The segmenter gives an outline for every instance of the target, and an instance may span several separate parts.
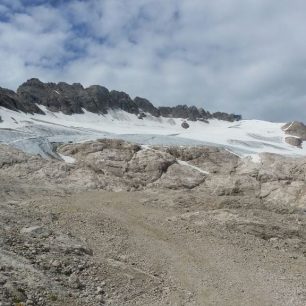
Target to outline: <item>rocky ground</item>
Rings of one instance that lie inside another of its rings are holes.
[[[116,140],[102,140],[80,144],[57,145],[57,153],[71,157],[65,161],[43,159],[37,156],[30,156],[5,145],[0,146],[0,305],[227,305],[306,305],[306,158],[295,159],[271,154],[260,154],[260,160],[242,159],[222,149],[204,147],[174,148],[160,147],[147,148]]]

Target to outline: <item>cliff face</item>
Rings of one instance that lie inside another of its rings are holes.
[[[159,117],[159,116],[188,119],[194,121],[215,118],[220,120],[233,121],[241,120],[241,116],[219,112],[212,114],[202,108],[198,108],[194,106],[180,105],[172,107],[156,107],[149,101],[143,98],[137,97],[133,100],[127,93],[114,90],[110,91],[103,86],[95,85],[85,88],[79,83],[68,84],[63,82],[57,83],[44,83],[37,79],[33,78],[25,82],[17,89],[17,93],[7,89],[0,88],[0,106],[17,111],[29,113],[43,113],[35,104],[43,105],[53,112],[62,112],[67,115],[83,113],[83,109],[95,113],[107,113],[109,109],[120,109],[130,113],[138,115],[144,112],[149,113],[153,116]]]
[[[42,111],[33,103],[29,103],[28,101],[24,100],[18,95],[14,92],[10,90],[6,89],[0,88],[0,106],[3,107],[16,111],[21,111],[27,113],[42,113]]]

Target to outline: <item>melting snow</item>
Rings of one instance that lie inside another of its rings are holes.
[[[205,174],[209,174],[210,173],[196,166],[192,165],[185,161],[179,160],[176,161],[181,165],[186,166],[195,170],[201,173]]]
[[[62,154],[59,154],[60,157],[67,163],[72,164],[76,162],[76,159],[70,156],[66,156]]]
[[[249,156],[264,152],[296,156],[306,155],[306,145],[301,149],[293,147],[285,142],[286,133],[280,128],[285,124],[256,120],[244,120],[234,123],[214,119],[209,120],[209,124],[199,121],[189,123],[189,130],[181,127],[182,118],[172,118],[154,117],[149,114],[140,121],[136,115],[119,110],[110,112],[104,115],[92,113],[85,110],[83,114],[66,115],[60,112],[52,113],[39,104],[39,106],[47,115],[33,114],[27,114],[20,112],[16,112],[0,107],[0,115],[3,121],[0,125],[0,143],[9,143],[13,142],[31,153],[36,150],[47,150],[48,146],[41,144],[47,142],[77,142],[102,138],[117,138],[138,143],[144,145],[181,145],[185,146],[208,145],[222,147],[239,156]],[[35,144],[30,151],[31,143]]]
[[[291,122],[291,123],[288,127],[283,130],[286,131],[290,129],[294,122],[295,121]]]

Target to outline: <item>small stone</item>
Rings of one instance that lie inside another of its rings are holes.
[[[40,226],[32,226],[28,227],[23,227],[20,231],[21,234],[25,234],[30,235],[36,237],[47,237],[51,235],[51,232],[47,229]]]
[[[98,294],[104,294],[104,290],[100,287],[97,287],[96,292]]]
[[[102,302],[103,300],[103,296],[101,295],[97,295],[95,298],[97,301]]]
[[[53,260],[55,261],[51,261],[53,262],[51,263],[53,267],[60,267],[61,265],[61,263],[57,260]]]
[[[27,300],[27,296],[25,294],[23,289],[21,288],[16,287],[13,283],[9,282],[8,282],[3,286],[5,291],[11,296],[15,299],[21,301],[25,301]]]
[[[0,285],[3,286],[6,282],[7,280],[4,278],[0,276]]]
[[[82,285],[80,281],[78,276],[74,273],[70,275],[69,280],[70,281],[68,281],[71,288],[78,289],[82,287]]]
[[[268,240],[271,242],[277,242],[278,240],[278,238],[277,237],[273,237]]]

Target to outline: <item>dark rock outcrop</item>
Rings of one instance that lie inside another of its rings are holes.
[[[224,113],[225,112],[216,112],[212,114],[212,117],[219,120],[229,121],[231,122],[238,121],[242,119],[242,116],[240,115]]]
[[[127,112],[134,114],[138,114],[139,112],[139,110],[135,102],[131,99],[129,95],[124,92],[120,92],[114,90],[110,92],[110,96],[111,100],[110,104],[110,108],[115,109],[121,109]]]
[[[89,95],[95,102],[95,103],[100,111],[103,113],[107,113],[107,109],[110,107],[111,103],[111,99],[110,94],[108,89],[102,86],[96,85],[94,85],[87,88],[86,89],[86,90]]]
[[[210,113],[205,111],[201,108],[198,109],[198,108],[194,106],[180,105],[176,105],[178,106],[170,107],[159,107],[160,114],[165,117],[169,117],[178,118],[188,119],[192,121],[195,121],[201,118],[203,119],[207,119],[211,118],[211,117]]]
[[[189,124],[185,121],[183,123],[182,121],[181,127],[185,129],[188,129],[189,128]]]
[[[109,109],[119,109],[137,115],[144,113],[148,113],[156,117],[181,118],[193,121],[199,120],[203,121],[213,118],[229,121],[241,120],[241,116],[237,115],[218,112],[211,114],[202,108],[198,108],[194,106],[180,105],[172,107],[161,107],[157,108],[149,101],[143,98],[137,97],[133,100],[127,93],[114,90],[110,91],[106,88],[98,85],[95,85],[85,88],[79,83],[68,84],[64,82],[57,83],[42,83],[39,79],[33,78],[25,82],[17,89],[17,93],[10,90],[0,88],[0,106],[16,111],[20,111],[28,113],[36,113],[45,114],[37,105],[42,105],[52,112],[62,112],[67,115],[84,113],[84,110],[95,113],[106,114]],[[145,116],[141,115],[142,119]]]
[[[211,113],[206,111],[202,108],[198,108],[194,106],[180,105],[176,105],[178,106],[170,107],[159,107],[160,114],[165,117],[182,118],[187,119],[191,121],[201,120],[202,121],[215,118],[215,119],[233,122],[238,121],[242,119],[241,115],[231,114],[226,113],[222,112],[216,112],[212,114]]]
[[[141,120],[146,117],[148,116],[143,112],[142,112],[140,113],[139,113],[137,117],[139,118],[137,119],[141,119]]]
[[[26,101],[21,100],[19,96],[13,91],[7,89],[1,88],[0,89],[0,106],[14,111],[21,111],[27,113],[38,113],[43,114],[43,112],[33,103],[29,103]]]
[[[306,141],[306,125],[305,125],[301,122],[294,121],[286,124],[281,128],[285,131],[286,134],[294,136],[301,138],[301,140]]]
[[[83,108],[89,111],[96,112],[99,110],[94,100],[85,90],[81,84],[75,83],[71,85],[61,82],[57,84],[53,83],[44,83],[37,79],[31,79],[24,83],[18,88],[17,93],[20,97],[22,101],[33,104],[35,103],[40,104],[47,107],[51,111],[55,112],[60,111],[68,115],[75,113],[79,114],[83,113]]]
[[[303,140],[301,138],[295,137],[286,137],[285,139],[286,143],[291,144],[289,145],[295,146],[299,148],[302,148]]]
[[[152,115],[156,117],[159,117],[160,115],[160,111],[156,108],[154,106],[151,102],[146,99],[138,97],[137,96],[134,100],[134,101],[139,109],[144,112],[149,113]]]

